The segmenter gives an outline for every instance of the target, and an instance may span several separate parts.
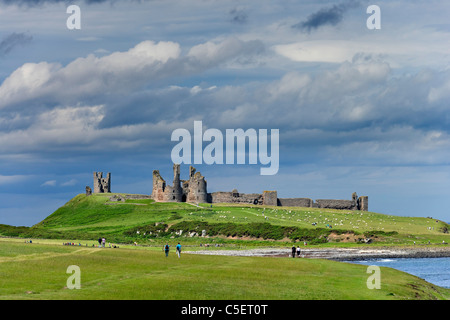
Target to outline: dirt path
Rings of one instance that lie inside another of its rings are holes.
[[[0,259],[0,263],[7,262],[18,262],[34,260],[40,260],[58,257],[79,254],[91,254],[97,252],[102,249],[98,248],[82,248],[72,252],[64,253],[52,252],[48,252],[31,254],[27,254],[19,255],[12,257],[1,257]]]

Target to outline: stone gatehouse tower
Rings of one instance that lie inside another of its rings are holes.
[[[205,179],[200,172],[196,172],[196,169],[190,165],[189,172],[189,180],[183,180],[183,193],[186,197],[186,202],[203,203],[207,203],[207,183]]]
[[[111,183],[111,173],[107,173],[107,177],[105,178],[101,177],[103,176],[103,172],[94,172],[93,177],[93,184],[94,188],[93,192],[96,193],[110,193],[111,191],[111,187],[110,189]]]

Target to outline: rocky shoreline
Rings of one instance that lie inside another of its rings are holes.
[[[312,258],[336,260],[360,260],[382,258],[423,258],[450,257],[450,246],[446,245],[439,246],[413,247],[382,247],[370,248],[366,247],[362,248],[301,248],[300,258]],[[184,253],[197,254],[217,255],[240,256],[252,256],[275,257],[291,257],[291,248],[258,248],[260,249],[237,250],[212,250],[186,251]]]

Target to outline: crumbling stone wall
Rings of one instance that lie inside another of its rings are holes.
[[[308,198],[279,198],[278,201],[278,205],[281,206],[303,207],[313,207],[313,205],[314,201],[312,199]]]
[[[368,197],[364,196],[358,197],[355,191],[352,195],[352,200],[342,200],[326,199],[322,199],[316,200],[317,207],[320,208],[343,209],[344,210],[353,210],[368,211]]]
[[[339,209],[344,210],[355,210],[368,211],[368,197],[366,196],[358,197],[356,193],[352,193],[352,200],[321,199],[319,199],[314,201],[308,198],[278,198],[278,206],[308,207],[319,208]]]
[[[232,203],[253,204],[263,204],[263,195],[255,193],[249,194],[240,193],[235,189],[230,192],[214,192],[208,194],[208,202],[213,203]]]
[[[356,210],[356,206],[353,200],[345,200],[325,199],[320,199],[316,200],[316,204],[317,203],[319,208],[339,209],[352,210]]]

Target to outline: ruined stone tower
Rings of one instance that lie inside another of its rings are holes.
[[[93,185],[94,189],[93,192],[96,193],[110,193],[111,191],[110,187],[111,183],[111,173],[107,173],[107,177],[105,178],[101,177],[103,176],[103,172],[94,172],[93,177]]]
[[[173,169],[174,174],[173,185],[171,186],[166,184],[165,180],[161,176],[158,170],[153,170],[153,182],[152,197],[155,201],[168,202],[181,202],[183,194],[182,189],[180,183],[181,183],[180,178],[180,164],[174,164]]]
[[[189,172],[189,178],[186,198],[186,202],[203,203],[207,203],[207,183],[205,179],[200,172],[196,172],[196,169],[190,165]]]
[[[172,197],[171,201],[180,202],[182,201],[182,189],[180,183],[181,183],[180,178],[180,164],[174,164],[173,169],[174,176],[173,181],[172,193],[171,197]]]
[[[152,198],[156,201],[165,201],[164,194],[165,189],[166,187],[166,183],[164,179],[160,176],[159,170],[153,170],[153,181]]]

